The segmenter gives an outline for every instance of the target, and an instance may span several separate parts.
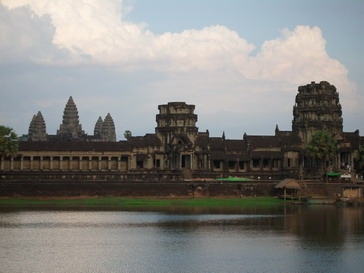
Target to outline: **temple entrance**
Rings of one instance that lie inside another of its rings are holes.
[[[341,152],[340,155],[340,169],[345,170],[351,169],[352,168],[351,163],[352,165],[352,160],[351,153],[349,152]]]
[[[182,169],[191,169],[191,155],[182,155]]]
[[[169,162],[170,162],[170,169],[179,169],[179,162],[180,156],[178,152],[173,152],[175,153],[171,154],[171,158]]]

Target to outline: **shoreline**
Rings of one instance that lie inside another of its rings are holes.
[[[21,197],[17,198],[13,197],[4,197],[0,198],[0,207],[45,205],[48,206],[91,206],[105,206],[128,207],[155,207],[182,206],[221,207],[257,206],[265,206],[285,204],[289,202],[273,197],[256,197],[234,198],[223,197],[221,198],[165,198],[155,197],[157,198],[145,197],[132,198],[124,197],[98,197],[83,196],[79,197]]]

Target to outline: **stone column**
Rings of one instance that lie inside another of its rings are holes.
[[[261,172],[263,168],[263,158],[261,158],[259,162],[259,168]]]
[[[110,170],[111,168],[111,158],[109,155],[107,158],[107,169]]]
[[[168,164],[167,163],[167,159],[165,155],[164,155],[161,161],[161,168],[163,169],[167,169]]]
[[[101,157],[99,157],[101,156],[97,157],[98,161],[97,163],[98,165],[97,169],[100,170],[101,170]]]
[[[23,170],[23,161],[24,157],[22,156],[21,155],[20,164],[20,170]]]
[[[53,170],[53,156],[50,156],[50,161],[49,165],[50,163],[49,168],[51,170]]]
[[[59,166],[61,172],[63,169],[63,156],[58,157],[60,158],[60,161]]]
[[[271,156],[270,160],[269,164],[270,162],[269,166],[269,170],[272,171],[273,165],[273,159]]]
[[[10,170],[13,170],[14,168],[14,160],[13,156],[11,156],[10,161]]]
[[[88,170],[92,170],[92,157],[89,156],[88,159],[89,160],[88,163]]]
[[[128,162],[127,167],[129,171],[131,168],[131,163],[132,159],[131,161],[132,156],[128,156]]]
[[[182,163],[181,165],[182,159],[182,155],[179,153],[176,158],[176,166],[178,170],[182,169]]]
[[[70,155],[69,158],[68,166],[68,170],[70,171],[75,170],[73,168],[73,164],[74,156]]]
[[[117,157],[117,170],[120,171],[121,165],[121,156]]]
[[[33,156],[30,156],[30,170],[33,170]]]
[[[43,156],[40,156],[39,159],[40,161],[39,166],[40,170],[43,170]]]

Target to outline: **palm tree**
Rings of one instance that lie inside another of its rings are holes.
[[[0,159],[2,160],[4,157],[9,156],[14,156],[17,154],[18,150],[18,137],[12,128],[0,125]]]
[[[326,131],[318,131],[313,134],[311,141],[306,145],[305,150],[307,155],[320,161],[320,167],[322,176],[326,170],[326,165],[327,161],[334,159],[336,155],[337,151],[337,143],[335,139],[331,133]]]

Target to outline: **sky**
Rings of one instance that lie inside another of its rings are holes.
[[[0,124],[14,128],[18,135],[27,134],[32,116],[41,111],[45,120],[48,134],[55,134],[62,121],[63,109],[71,95],[77,106],[81,123],[86,133],[92,136],[97,119],[110,113],[114,120],[118,139],[122,140],[124,131],[129,130],[136,136],[154,132],[156,124],[155,116],[158,112],[158,105],[174,101],[182,101],[196,106],[199,131],[209,130],[211,136],[221,136],[223,132],[229,139],[241,139],[243,134],[254,135],[273,135],[276,124],[283,130],[291,130],[293,106],[298,87],[313,82],[327,81],[337,87],[343,111],[344,130],[349,132],[358,129],[363,134],[364,77],[363,72],[364,54],[362,46],[364,42],[364,0],[231,0],[227,1],[209,0],[62,0],[0,0]]]

